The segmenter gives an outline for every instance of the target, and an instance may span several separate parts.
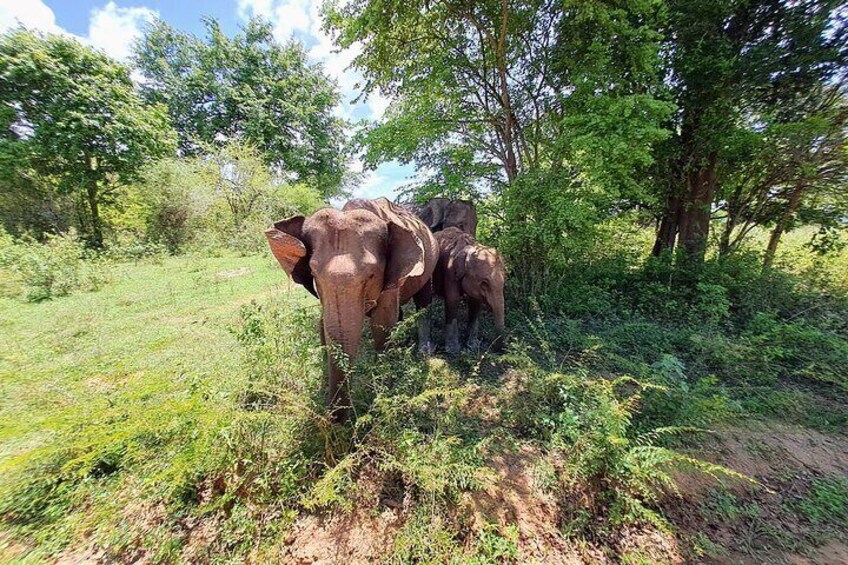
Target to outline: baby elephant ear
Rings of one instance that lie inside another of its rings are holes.
[[[303,239],[302,229],[305,218],[300,215],[276,223],[265,231],[272,253],[294,282],[304,286],[309,292],[317,297],[314,287],[314,283],[309,264],[309,253]]]
[[[425,268],[425,252],[420,237],[412,231],[392,222],[388,222],[389,233],[386,266],[383,289],[386,290],[400,287],[406,278],[423,275]]]
[[[448,260],[447,268],[454,273],[457,280],[461,279],[465,276],[466,272],[468,258],[473,254],[474,250],[472,246],[465,246],[452,253]]]

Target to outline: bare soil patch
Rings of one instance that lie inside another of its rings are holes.
[[[678,529],[680,537],[690,540],[687,557],[689,561],[712,563],[848,563],[847,547],[841,540],[848,539],[848,531],[837,527],[814,524],[794,510],[799,502],[809,495],[812,483],[818,479],[848,477],[848,437],[841,435],[827,435],[814,430],[771,422],[721,430],[694,455],[724,465],[756,479],[762,486],[737,482],[720,485],[700,474],[682,474],[677,477],[682,498],[667,500],[664,510]],[[696,555],[695,545],[704,545],[705,537],[711,545],[707,554]]]

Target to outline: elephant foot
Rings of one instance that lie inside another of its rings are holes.
[[[506,351],[505,341],[502,337],[498,337],[495,341],[492,346],[492,351],[497,354],[504,354]]]
[[[447,355],[452,357],[458,355],[461,350],[460,344],[457,342],[450,342],[446,344],[446,351]]]
[[[466,345],[468,350],[475,353],[479,352],[481,347],[481,343],[479,339],[475,338],[469,338]]]
[[[425,342],[419,343],[418,351],[419,355],[426,357],[431,356],[435,351],[435,347],[433,343],[429,341]]]

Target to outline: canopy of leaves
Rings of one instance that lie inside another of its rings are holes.
[[[43,36],[24,30],[17,30],[0,37],[0,156],[5,174],[26,174],[28,168],[54,180],[63,191],[73,192],[95,183],[131,180],[147,160],[172,152],[174,139],[164,107],[145,104],[134,92],[129,69],[104,55],[71,39],[56,35]]]
[[[200,38],[178,31],[161,21],[152,24],[136,48],[135,62],[143,76],[142,91],[148,101],[165,103],[179,135],[180,150],[185,154],[199,153],[203,146],[229,140],[242,140],[255,144],[269,164],[282,172],[313,182],[327,196],[335,195],[339,191],[345,164],[343,122],[333,112],[340,100],[337,85],[317,66],[309,64],[303,46],[295,41],[282,46],[274,39],[271,26],[258,20],[251,21],[233,38],[226,37],[216,20],[206,19],[206,38]]]
[[[86,231],[92,244],[99,246],[103,243],[99,206],[110,198],[115,187],[132,180],[148,160],[174,152],[175,138],[164,106],[145,104],[135,93],[128,68],[103,54],[72,39],[57,35],[44,36],[18,28],[0,37],[0,159],[1,181],[18,193],[4,200],[16,206],[25,206],[34,200],[49,203],[36,216],[16,214],[11,223],[22,222],[49,232],[67,228],[61,221],[52,229],[46,229],[44,215],[54,211],[53,191],[85,198]]]
[[[362,52],[353,64],[365,74],[367,90],[378,89],[395,99],[384,120],[365,129],[359,136],[369,166],[391,158],[415,163],[426,178],[413,191],[422,199],[434,194],[474,195],[492,188],[497,193],[523,173],[545,171],[558,176],[564,170],[619,196],[641,184],[635,169],[651,162],[651,144],[667,135],[658,124],[668,116],[672,106],[655,98],[659,50],[658,19],[662,18],[662,3],[654,0],[586,4],[537,0],[530,2],[401,2],[337,3],[328,11],[328,23],[338,32],[340,45],[362,45]]]

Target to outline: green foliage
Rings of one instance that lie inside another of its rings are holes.
[[[458,507],[499,483],[492,463],[518,446],[539,453],[540,484],[562,502],[562,531],[570,538],[605,543],[633,524],[665,526],[660,500],[676,491],[672,470],[686,466],[717,477],[741,478],[728,470],[691,458],[678,448],[692,430],[742,417],[744,408],[762,415],[784,412],[775,396],[755,400],[754,378],[740,370],[757,360],[766,369],[804,366],[801,350],[820,367],[840,360],[822,325],[829,317],[790,320],[772,315],[739,316],[734,302],[744,299],[745,274],[736,288],[721,283],[734,278],[718,267],[708,268],[701,286],[669,287],[650,304],[668,300],[693,308],[696,314],[676,318],[677,325],[648,317],[652,308],[634,309],[622,286],[653,275],[605,266],[578,283],[604,289],[606,306],[585,317],[553,315],[538,307],[532,320],[513,310],[511,353],[493,365],[486,361],[448,363],[418,358],[410,344],[417,316],[409,316],[394,332],[389,350],[375,357],[366,340],[350,375],[357,421],[351,426],[332,425],[325,405],[323,355],[316,330],[319,309],[314,301],[303,307],[299,293],[278,292],[279,271],[268,258],[248,261],[249,273],[235,259],[183,256],[123,265],[128,273],[100,292],[56,301],[56,316],[86,318],[69,307],[110,314],[67,329],[58,340],[81,357],[60,371],[52,347],[37,340],[34,347],[45,359],[32,364],[30,381],[2,380],[16,400],[0,411],[11,456],[2,463],[3,527],[53,553],[83,536],[115,555],[155,547],[163,560],[187,560],[184,520],[215,525],[207,554],[243,559],[274,548],[303,514],[319,512],[340,513],[402,507],[410,510],[386,557],[397,562],[507,562],[519,559],[520,539],[510,522],[474,527]],[[56,326],[50,317],[25,322],[32,312],[15,322],[13,339],[33,330],[27,325]],[[91,356],[100,354],[116,372],[92,379]],[[816,426],[838,426],[844,415],[836,409]],[[32,408],[52,387],[50,412]],[[4,236],[0,256],[18,244]],[[156,515],[157,527],[145,526],[144,515]],[[172,322],[150,325],[149,314]],[[120,340],[127,330],[135,336],[130,345]],[[807,308],[802,300],[785,308]],[[11,359],[28,359],[14,349]],[[795,378],[782,371],[772,378]],[[797,339],[797,351],[785,353]]]
[[[309,182],[326,198],[340,193],[345,163],[342,147],[344,140],[343,123],[332,111],[339,102],[338,88],[319,67],[309,63],[303,46],[295,41],[282,45],[274,37],[270,24],[257,20],[250,21],[241,32],[230,38],[225,35],[215,19],[205,19],[206,37],[201,39],[177,30],[160,20],[151,25],[138,45],[134,62],[146,79],[142,84],[142,92],[149,101],[164,104],[179,135],[180,147],[184,154],[195,154],[223,139],[250,143],[259,148],[266,164]]]
[[[106,271],[97,257],[88,251],[82,242],[73,231],[66,235],[58,236],[48,235],[44,244],[31,239],[15,240],[5,234],[0,242],[0,270],[11,274],[10,288],[6,292],[11,295],[17,285],[21,285],[24,299],[34,302],[67,295],[73,292],[98,290],[108,279]]]
[[[813,523],[818,524],[844,525],[848,524],[848,482],[843,478],[823,478],[813,480],[810,490],[807,496],[797,503],[797,509]]]
[[[128,68],[110,59],[104,54],[67,37],[56,35],[41,36],[23,29],[16,29],[0,36],[0,99],[7,111],[2,114],[0,153],[4,162],[16,169],[13,177],[26,177],[31,170],[54,183],[59,191],[76,196],[87,215],[86,223],[81,226],[93,246],[104,245],[99,207],[109,201],[110,192],[115,186],[132,180],[142,165],[150,159],[166,154],[173,149],[173,137],[164,107],[144,104],[135,94]]]
[[[56,552],[81,533],[117,555],[128,548],[172,546],[181,539],[179,516],[201,506],[207,494],[206,477],[214,478],[232,459],[224,430],[239,429],[239,413],[225,399],[236,397],[242,378],[233,340],[222,328],[238,308],[230,300],[265,290],[276,275],[267,261],[248,260],[249,272],[232,279],[222,279],[217,274],[245,267],[246,259],[205,259],[192,263],[183,258],[158,265],[145,262],[127,266],[128,273],[97,293],[70,296],[46,306],[0,300],[4,329],[0,336],[4,357],[0,370],[4,398],[10,399],[0,407],[0,436],[4,455],[0,465],[0,509],[3,527],[26,535],[49,552]],[[248,451],[247,434],[242,434],[231,447]],[[143,516],[163,516],[157,527],[148,529]],[[103,358],[102,366],[92,371],[91,358]],[[172,322],[151,325],[148,316]],[[193,322],[211,318],[214,328]]]
[[[269,24],[253,20],[231,38],[211,19],[201,39],[155,22],[136,48],[145,104],[135,95],[128,68],[67,38],[13,30],[0,37],[0,216],[0,398],[0,528],[54,560],[66,546],[103,548],[105,560],[172,562],[280,560],[280,550],[311,515],[398,518],[383,559],[398,563],[502,563],[523,560],[527,534],[509,512],[479,513],[478,502],[515,486],[513,472],[550,497],[561,534],[575,547],[593,543],[615,560],[650,560],[650,552],[624,547],[628,531],[670,531],[664,513],[680,467],[745,481],[737,472],[687,456],[705,429],[768,417],[835,432],[845,428],[848,354],[848,254],[844,234],[844,94],[836,85],[844,70],[846,28],[830,24],[836,1],[753,3],[675,1],[402,3],[330,2],[326,22],[342,46],[356,46],[364,91],[392,97],[383,120],[362,126],[356,137],[367,167],[391,159],[414,163],[422,174],[408,189],[409,198],[469,197],[479,204],[481,237],[508,257],[510,350],[504,357],[420,358],[411,345],[418,312],[394,329],[388,350],[377,355],[364,336],[360,357],[346,360],[356,420],[340,426],[329,418],[317,303],[286,280],[268,253],[262,232],[273,220],[312,212],[344,191],[344,123],[334,115],[339,90],[296,41],[278,44]],[[845,526],[846,484],[819,477],[792,507],[812,525]],[[726,231],[696,250],[687,239],[683,255],[649,254],[661,209],[697,238],[719,225]],[[710,496],[705,511],[718,519],[767,526],[763,507],[721,491]],[[74,225],[94,244],[109,244],[96,256],[75,236]],[[718,553],[705,536],[695,552]],[[680,260],[695,250],[704,261]],[[178,135],[180,156],[168,156]]]
[[[613,380],[591,380],[585,375],[572,375],[532,371],[525,380],[526,388],[509,415],[515,426],[525,434],[541,441],[546,448],[562,455],[564,459],[558,470],[560,488],[568,498],[588,506],[588,512],[575,508],[566,519],[571,521],[567,529],[574,535],[586,535],[593,522],[593,516],[603,515],[612,526],[637,522],[646,522],[664,526],[663,518],[652,510],[650,505],[657,502],[662,493],[677,492],[670,470],[675,467],[691,467],[713,476],[743,477],[732,470],[694,459],[656,444],[663,437],[697,430],[681,427],[658,428],[633,436],[633,419],[644,391],[658,388],[626,377]]]
[[[204,177],[198,163],[190,160],[170,158],[154,162],[144,169],[140,180],[135,186],[131,196],[134,204],[116,224],[121,225],[126,229],[134,229],[137,238],[164,245],[171,254],[182,250],[192,237],[202,226],[198,219],[204,216],[209,205],[208,179]]]
[[[194,242],[200,246],[220,245],[246,253],[266,252],[267,246],[263,231],[274,221],[297,214],[308,215],[326,204],[318,189],[304,182],[286,182],[272,178],[270,171],[262,160],[263,156],[255,146],[240,142],[231,142],[220,147],[210,149],[206,155],[200,157],[197,164],[206,183],[206,193],[200,192],[193,194],[195,198],[206,198],[207,208],[198,228],[193,230],[204,234]]]
[[[366,76],[365,90],[391,94],[395,99],[382,121],[363,128],[358,135],[368,166],[392,159],[415,163],[422,178],[406,192],[415,201],[434,196],[472,197],[496,218],[489,236],[513,262],[521,293],[539,295],[558,283],[564,268],[596,235],[595,226],[612,208],[652,199],[644,170],[653,162],[652,146],[669,135],[662,123],[669,118],[674,106],[658,98],[662,3],[649,0],[643,2],[570,5],[546,2],[516,3],[481,2],[473,5],[414,3],[399,4],[331,2],[326,22],[338,32],[341,46],[363,45],[353,64]]]
[[[191,250],[231,249],[244,253],[265,252],[267,245],[263,234],[265,229],[274,221],[297,214],[309,214],[326,204],[322,196],[309,184],[301,182],[284,182],[273,178],[260,153],[254,146],[234,141],[218,147],[209,147],[208,152],[196,157],[164,159],[151,163],[142,171],[140,180],[128,189],[121,210],[108,218],[118,235],[144,244],[165,247],[171,254]]]

